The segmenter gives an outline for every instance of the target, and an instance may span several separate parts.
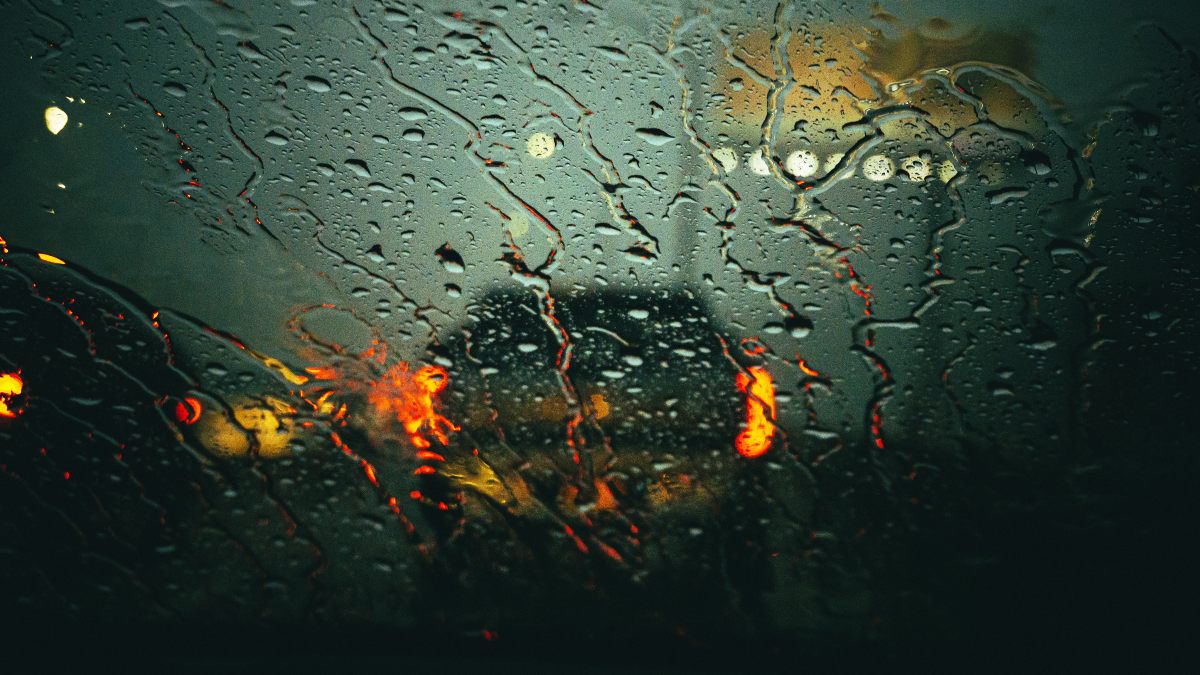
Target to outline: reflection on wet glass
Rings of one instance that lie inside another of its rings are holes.
[[[661,636],[662,640],[818,639],[890,641],[984,633],[1000,621],[983,609],[1027,576],[1008,576],[1019,540],[1004,522],[1088,530],[1096,503],[1132,503],[1109,463],[1136,433],[1116,423],[1109,402],[1138,355],[1184,351],[1194,274],[1185,235],[1164,226],[1193,212],[1194,54],[1155,23],[1134,33],[1145,73],[1104,107],[1061,83],[1043,27],[980,17],[936,18],[935,8],[861,11],[813,3],[30,3],[5,9],[16,100],[0,243],[0,464],[8,483],[4,589],[17,612],[38,619],[367,625],[502,641],[561,630],[566,611],[576,636]],[[1139,389],[1131,418],[1176,409],[1179,370]],[[1153,237],[1166,270],[1145,276],[1131,250]],[[1105,533],[1122,527],[1119,507],[1102,506]]]

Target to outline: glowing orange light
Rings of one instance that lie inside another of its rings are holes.
[[[603,419],[609,415],[610,411],[610,406],[603,394],[597,393],[590,396],[591,403],[597,420]]]
[[[391,368],[378,380],[370,383],[368,398],[376,413],[382,416],[391,416],[401,423],[413,444],[419,449],[424,450],[430,447],[431,443],[421,432],[427,433],[443,445],[449,445],[448,431],[459,431],[458,427],[433,409],[438,395],[448,384],[448,375],[443,368],[436,366],[424,366],[410,373],[408,363],[400,362]]]
[[[822,375],[817,371],[810,367],[804,359],[800,358],[798,362],[799,369],[804,373],[812,377],[819,377]]]
[[[594,508],[603,510],[616,509],[619,505],[610,487],[601,479],[598,478],[594,480],[597,495]]]
[[[304,369],[318,379],[327,380],[337,378],[338,372],[335,368],[329,367],[309,367]]]
[[[363,394],[368,401],[368,411],[378,423],[394,421],[399,423],[418,452],[417,458],[441,460],[441,455],[428,451],[434,439],[442,445],[449,445],[448,432],[458,431],[459,427],[437,412],[438,396],[448,385],[448,375],[445,369],[437,366],[424,366],[411,371],[408,362],[398,362],[376,379],[351,367],[348,371],[338,366],[317,366],[304,368],[312,376],[311,389],[299,391],[299,396],[320,413],[331,415],[334,420],[342,420],[348,415],[346,406],[330,400],[333,396],[341,394]],[[359,356],[382,364],[386,357],[384,345],[375,345]]]
[[[736,384],[739,391],[746,395],[746,426],[735,439],[735,448],[741,456],[749,458],[757,457],[766,453],[770,447],[775,433],[774,419],[776,414],[775,397],[773,381],[769,373],[763,367],[753,366],[746,372],[738,372],[736,379]]]
[[[19,372],[13,373],[0,373],[0,418],[15,418],[20,412],[14,409],[10,406],[14,398],[22,393],[24,388],[24,382]]]
[[[38,258],[43,261],[48,263],[60,265],[66,265],[65,261],[55,256],[49,254],[43,253],[38,253]]]

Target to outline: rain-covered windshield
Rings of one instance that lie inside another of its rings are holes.
[[[1072,645],[1107,635],[1150,636],[1188,564],[1169,550],[1188,513],[1190,381],[1195,375],[1200,69],[1194,47],[1199,22],[1182,3],[1050,2],[795,2],[516,0],[485,2],[159,0],[155,3],[13,0],[0,3],[0,47],[7,91],[0,150],[0,587],[6,622],[99,640],[139,630],[169,658],[200,664],[268,652],[301,664],[304,653],[448,663],[730,670],[758,659],[836,658],[844,649],[1044,639]]]

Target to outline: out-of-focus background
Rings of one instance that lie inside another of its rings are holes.
[[[1168,660],[1196,593],[1188,536],[1195,469],[1190,422],[1196,355],[1199,15],[1188,3],[910,1],[859,7],[817,2],[277,2],[12,0],[0,3],[0,59],[8,94],[0,126],[0,590],[6,622],[96,645],[128,632],[161,646],[146,654],[187,668],[265,663],[315,669],[328,658],[468,667],[751,670],[758,659],[821,662],[944,646],[1020,659],[1032,644],[1064,654]]]

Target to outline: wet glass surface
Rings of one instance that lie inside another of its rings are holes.
[[[1174,641],[1195,560],[1183,547],[1196,464],[1190,425],[1196,322],[1200,70],[1187,5],[1025,2],[1004,10],[948,2],[884,3],[869,9],[822,2],[315,2],[9,0],[0,4],[0,46],[7,88],[0,158],[0,588],[7,620],[81,640],[135,630],[186,664],[275,655],[303,667],[308,654],[451,663],[733,670],[759,659],[819,659],[932,645]]]

